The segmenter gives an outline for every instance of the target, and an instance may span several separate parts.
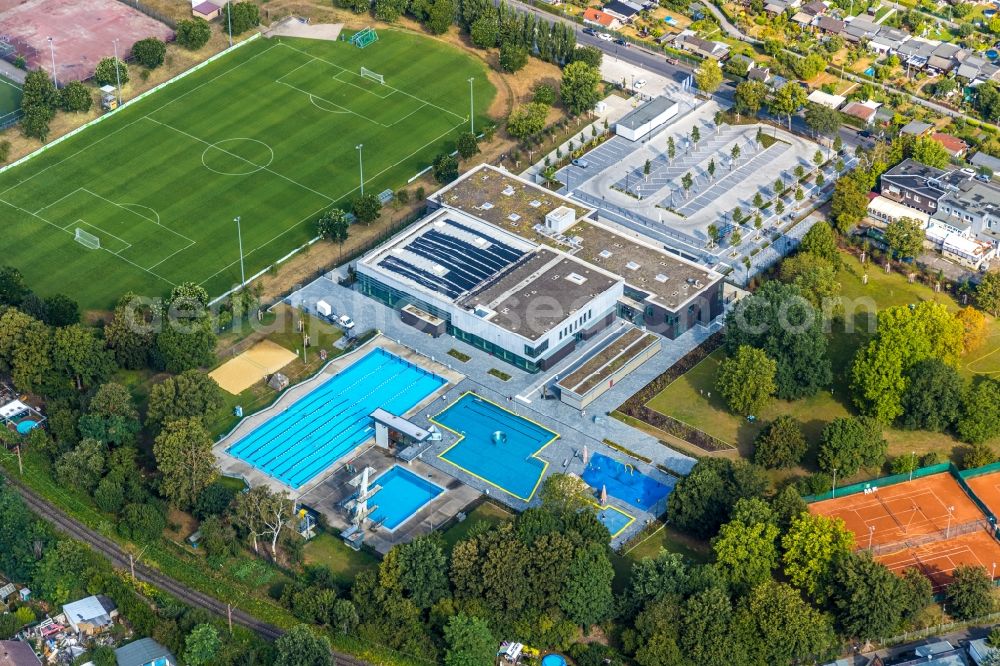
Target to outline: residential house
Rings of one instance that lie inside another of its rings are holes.
[[[41,666],[41,662],[33,650],[30,644],[22,641],[0,640],[0,666]]]
[[[924,213],[880,195],[876,195],[871,198],[867,207],[867,216],[872,219],[886,224],[897,221],[904,217],[916,220],[921,223],[922,227],[926,228],[930,221],[930,215]]]
[[[818,104],[835,110],[840,108],[846,100],[844,96],[829,94],[819,90],[814,90],[808,95],[807,100],[812,103]]]
[[[704,58],[709,58],[720,61],[725,59],[729,54],[730,47],[724,43],[704,39],[696,35],[693,31],[685,30],[677,36],[674,42],[674,46],[688,51]]]
[[[866,125],[872,125],[875,119],[876,113],[881,104],[871,100],[863,102],[852,102],[843,107],[841,111],[845,114],[861,120]]]
[[[13,583],[9,583],[0,587],[0,609],[7,606],[11,600],[17,600],[17,588]]]
[[[1000,245],[1000,188],[991,182],[985,183],[968,177],[958,185],[957,191],[948,191],[938,202],[937,212],[933,216],[932,223],[947,225],[957,229],[965,229],[964,235],[990,243],[995,248]]]
[[[117,607],[111,599],[103,595],[97,595],[89,597],[64,605],[63,610],[66,620],[75,633],[82,633],[89,636],[101,633],[109,629],[114,624],[114,620],[118,615]]]
[[[815,17],[825,14],[828,8],[826,3],[819,0],[812,0],[801,6],[801,11]]]
[[[969,160],[970,164],[979,167],[986,168],[994,174],[1000,173],[1000,159],[979,151],[972,156]]]
[[[192,0],[192,16],[210,21],[220,16],[223,8],[226,4],[224,0],[219,0],[215,2],[211,0]]]
[[[912,159],[907,159],[883,173],[880,178],[880,191],[883,196],[892,200],[933,216],[937,213],[939,202],[949,191],[957,191],[960,183],[969,179],[968,175],[958,170],[946,171],[925,165]]]
[[[949,134],[936,132],[930,135],[933,140],[941,144],[952,158],[963,158],[969,147],[965,141],[958,137]]]
[[[847,24],[842,20],[832,17],[823,15],[819,17],[816,22],[816,27],[822,32],[833,35],[839,35],[843,33]]]
[[[927,135],[934,127],[932,124],[916,120],[912,120],[902,127],[900,131],[900,135],[907,135],[915,137],[919,137]]]
[[[766,0],[765,5],[765,11],[772,14],[781,14],[791,9],[797,9],[801,4],[801,0]]]
[[[804,28],[812,25],[817,17],[813,15],[800,10],[792,16],[791,21]]]
[[[857,42],[863,39],[870,40],[876,36],[881,26],[866,16],[857,16],[850,20],[847,24],[844,31],[844,37],[850,41]]]
[[[747,80],[758,81],[762,83],[766,83],[771,79],[770,69],[767,67],[759,67],[755,65],[749,68],[747,74]]]
[[[881,27],[874,36],[869,39],[868,48],[880,54],[889,55],[896,53],[909,38],[909,34],[903,31],[893,28]]]
[[[987,645],[985,639],[974,639],[969,641],[967,648],[971,660],[977,666],[984,666],[990,662],[990,660],[1000,656],[1000,651]]]
[[[603,7],[604,12],[613,16],[625,23],[629,23],[642,11],[643,7],[628,0],[613,0]]]
[[[115,652],[117,666],[177,666],[177,660],[169,650],[151,638],[143,638],[118,648]]]
[[[622,23],[619,19],[612,15],[595,8],[588,8],[584,11],[583,18],[584,23],[598,26],[610,30],[616,30],[621,27]]]
[[[970,666],[962,648],[953,647],[948,641],[938,641],[940,642],[924,645],[920,645],[912,650],[892,658],[885,659],[882,663],[887,666]]]

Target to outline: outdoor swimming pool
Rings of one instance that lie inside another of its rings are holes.
[[[27,434],[38,425],[38,422],[34,420],[25,420],[19,422],[16,427],[17,432],[22,435],[26,435]]]
[[[529,501],[533,495],[548,463],[534,456],[559,435],[527,419],[521,417],[473,393],[467,393],[433,419],[439,425],[462,436],[458,442],[440,454],[440,458],[521,500]]]
[[[373,435],[374,431],[370,413],[380,407],[396,415],[402,415],[444,384],[445,380],[378,347],[327,380],[243,437],[227,449],[229,453],[293,488],[299,488]]]
[[[617,536],[634,521],[634,518],[618,508],[610,506],[600,507],[597,516],[599,520],[608,530],[612,538]]]
[[[410,518],[425,505],[443,492],[442,488],[422,478],[405,468],[395,465],[373,481],[372,487],[382,486],[369,500],[369,505],[376,508],[370,515],[372,521],[381,522],[386,529],[393,531]]]
[[[637,471],[631,464],[626,464],[599,453],[595,453],[591,457],[582,477],[585,482],[598,491],[605,486],[608,494],[641,509],[649,511],[669,494],[673,488]]]

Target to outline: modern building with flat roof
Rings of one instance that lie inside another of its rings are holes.
[[[624,287],[622,278],[581,261],[560,250],[539,245],[456,210],[445,208],[437,211],[362,258],[356,267],[359,291],[397,309],[410,304],[446,321],[448,333],[523,369],[533,371],[545,369],[572,351],[577,341],[586,339],[612,322]]]
[[[671,339],[698,324],[706,325],[723,312],[723,275],[681,258],[645,237],[593,220],[593,210],[494,166],[482,165],[429,197],[432,214],[365,256],[356,264],[357,290],[403,312],[404,321],[426,320],[422,313],[444,322],[448,333],[530,372],[543,370],[571,353],[579,341],[588,339],[620,317]]]
[[[677,102],[662,96],[659,96],[633,110],[616,122],[615,127],[616,134],[632,141],[640,141],[679,113],[679,106]]]

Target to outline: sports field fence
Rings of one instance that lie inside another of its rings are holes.
[[[146,5],[138,0],[118,0],[122,3],[152,18],[165,24],[173,30],[176,30],[177,24],[174,19]]]
[[[905,538],[901,540],[885,543],[874,544],[870,550],[873,555],[884,555],[898,552],[902,550],[911,549],[968,534],[982,530],[992,535],[992,527],[988,521],[981,519],[977,519],[932,532]],[[869,550],[862,545],[856,550]]]

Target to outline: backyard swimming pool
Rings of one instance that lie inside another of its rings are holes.
[[[633,465],[620,462],[600,453],[594,453],[583,473],[582,478],[589,485],[598,491],[605,486],[608,494],[641,509],[651,511],[657,503],[664,499],[672,489],[672,485],[668,486],[636,470]]]
[[[422,478],[405,468],[395,465],[372,482],[372,487],[381,486],[368,502],[373,505],[376,509],[369,514],[372,521],[381,523],[388,531],[393,531],[410,518],[429,502],[443,492],[442,488]]]
[[[458,442],[440,454],[440,458],[495,487],[521,500],[530,501],[549,463],[534,456],[559,435],[538,424],[517,415],[473,393],[467,393],[433,419],[435,423],[461,436]]]
[[[269,419],[227,449],[229,453],[293,488],[299,488],[373,435],[374,431],[370,413],[380,407],[396,415],[402,415],[444,384],[446,380],[378,347],[345,368]]]

